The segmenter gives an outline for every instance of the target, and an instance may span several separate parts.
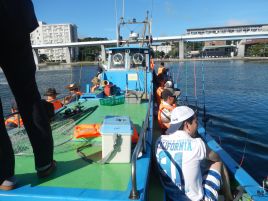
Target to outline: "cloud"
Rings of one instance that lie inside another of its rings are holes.
[[[226,22],[225,23],[226,26],[232,26],[245,25],[254,24],[252,21],[248,20],[243,20],[231,19]]]

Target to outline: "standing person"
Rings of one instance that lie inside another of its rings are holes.
[[[161,177],[164,187],[170,200],[195,201],[203,200],[206,201],[218,200],[218,191],[220,188],[220,182],[222,177],[226,193],[225,200],[230,200],[231,198],[228,173],[225,167],[222,163],[218,155],[209,148],[205,144],[201,138],[197,137],[197,130],[198,124],[196,115],[192,109],[186,106],[179,106],[174,109],[171,114],[171,120],[170,127],[167,131],[168,135],[163,135],[156,141],[156,156]],[[200,164],[206,159],[209,164],[204,167]]]
[[[30,34],[38,25],[31,0],[0,0],[0,25],[1,29],[0,34],[0,65],[5,75],[11,89],[13,93],[26,130],[30,140],[34,154],[35,166],[38,177],[47,177],[52,173],[56,166],[55,162],[53,159],[53,141],[51,129],[48,118],[41,102],[41,97],[37,87],[35,77],[36,67],[34,61],[30,39]],[[4,125],[2,106],[0,106],[0,190],[10,190],[15,188],[16,184],[16,180],[14,176],[15,162],[15,158],[10,139]]]
[[[49,102],[53,104],[54,110],[56,110],[60,109],[63,105],[61,101],[59,100],[57,100],[57,95],[60,93],[57,93],[55,88],[48,88],[44,95],[45,96],[47,96],[47,102]]]

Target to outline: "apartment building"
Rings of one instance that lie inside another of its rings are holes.
[[[49,44],[54,44],[65,43],[76,42],[78,41],[77,30],[77,26],[73,24],[47,24],[43,22],[39,21],[39,27],[31,33],[31,41],[32,45]],[[51,61],[68,62],[77,60],[78,56],[78,48],[55,48],[51,49],[39,49],[38,52],[39,55],[43,54],[47,55],[48,59]]]

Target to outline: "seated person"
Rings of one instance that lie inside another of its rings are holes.
[[[69,90],[70,95],[64,98],[64,104],[68,104],[75,101],[78,101],[80,97],[82,94],[82,92],[78,89],[80,88],[77,84],[73,83],[71,84],[66,86],[65,88]]]
[[[45,96],[47,96],[47,100],[46,98],[47,102],[48,102],[52,103],[54,107],[54,110],[56,110],[60,109],[63,105],[61,101],[56,99],[58,98],[56,96],[60,93],[57,93],[55,88],[48,88],[44,95]]]
[[[101,84],[103,87],[104,95],[107,97],[113,95],[112,92],[112,88],[114,85],[110,82],[106,80],[104,80]]]
[[[164,100],[160,103],[158,113],[158,124],[162,131],[162,134],[164,134],[166,130],[170,127],[170,118],[172,110],[176,107],[175,103],[178,95],[176,91],[175,91],[171,88],[167,88],[169,89],[164,89],[162,93],[162,98]]]
[[[157,106],[159,106],[161,102],[162,93],[164,89],[164,87],[165,81],[163,76],[158,76],[158,79],[159,87],[156,89],[155,100],[157,104]]]
[[[15,103],[13,103],[11,107],[11,115],[6,119],[5,124],[8,129],[19,127],[23,126],[23,122],[21,117],[20,116],[18,111],[17,104]]]
[[[98,77],[94,77],[91,81],[92,85],[90,89],[91,94],[92,93],[97,89],[100,87],[100,79]]]
[[[157,163],[163,185],[165,189],[167,197],[171,200],[184,200],[190,201],[203,200],[205,201],[218,200],[218,192],[220,188],[221,179],[222,179],[224,188],[225,200],[229,200],[232,199],[230,190],[228,173],[219,156],[207,146],[201,138],[197,136],[197,131],[198,125],[197,116],[193,110],[186,106],[179,106],[172,111],[171,116],[170,128],[165,132],[169,135],[161,135],[156,143],[156,155]],[[209,162],[203,165],[203,161]]]

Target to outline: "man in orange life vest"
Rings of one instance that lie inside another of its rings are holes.
[[[163,75],[162,74],[158,76],[158,83],[159,85],[157,89],[156,88],[155,100],[157,104],[157,106],[158,108],[161,102],[162,97],[162,93],[164,89],[164,86],[166,81]]]
[[[73,83],[65,87],[67,89],[70,91],[70,95],[64,98],[64,103],[67,104],[78,100],[82,94],[83,93],[79,90],[79,86],[77,84]]]
[[[180,95],[180,91],[175,91],[175,90],[171,88],[167,88],[162,92],[162,96],[163,100],[159,106],[158,115],[158,121],[159,127],[161,128],[163,135],[170,126],[170,120],[171,112],[176,106],[175,102],[176,102],[177,97]]]
[[[5,124],[7,128],[12,129],[10,128],[15,128],[19,126],[19,127],[23,125],[23,122],[18,112],[18,109],[16,103],[13,103],[11,107],[11,113],[12,113],[10,117],[6,119]]]
[[[43,95],[46,96],[47,96],[47,102],[51,102],[53,104],[54,108],[54,110],[56,110],[60,109],[63,105],[61,101],[56,99],[57,94],[60,94],[58,93],[57,93],[55,88],[48,88],[45,94]]]

